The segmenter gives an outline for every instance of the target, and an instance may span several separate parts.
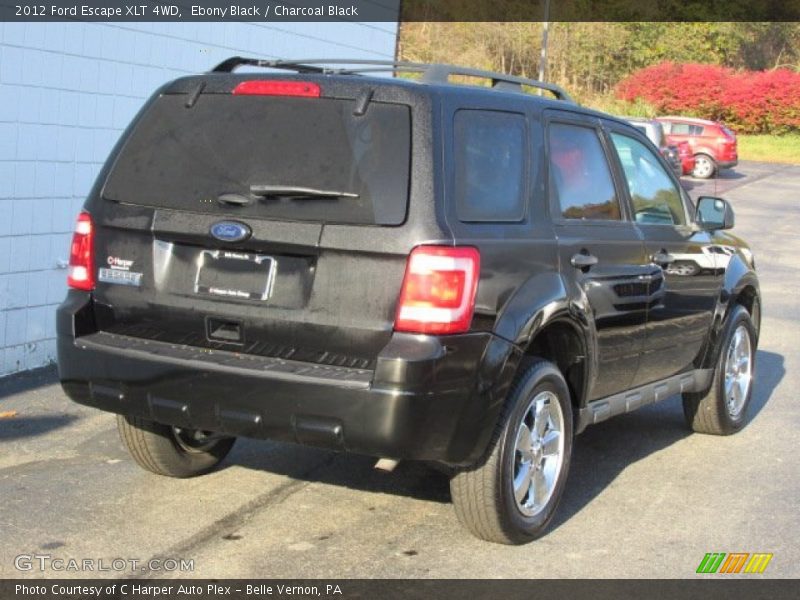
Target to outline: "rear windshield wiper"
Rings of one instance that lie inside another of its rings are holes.
[[[250,193],[256,196],[268,198],[273,197],[302,198],[358,198],[359,194],[348,192],[332,190],[326,190],[315,188],[296,186],[272,185],[252,185],[250,188]]]

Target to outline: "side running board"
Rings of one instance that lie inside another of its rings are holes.
[[[579,410],[575,433],[581,433],[588,425],[595,424],[624,413],[631,412],[643,406],[655,403],[683,392],[694,392],[706,390],[710,386],[714,371],[710,369],[698,369],[655,382],[624,392],[590,402],[587,406]]]

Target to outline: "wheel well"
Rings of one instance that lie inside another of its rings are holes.
[[[584,339],[571,324],[560,322],[549,325],[537,333],[526,349],[525,355],[542,358],[555,364],[561,372],[567,382],[574,407],[580,407],[583,399],[586,373],[586,353]]]
[[[734,303],[744,307],[750,315],[754,325],[757,331],[760,330],[760,320],[761,316],[760,311],[760,305],[758,301],[758,295],[754,287],[750,286],[745,286],[737,296]]]

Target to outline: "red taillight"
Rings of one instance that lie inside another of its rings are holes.
[[[294,81],[266,80],[251,80],[239,83],[232,92],[233,95],[254,95],[277,96],[311,97],[316,98],[320,97],[321,91],[319,85],[310,82]]]
[[[409,257],[399,300],[395,324],[396,331],[430,334],[448,334],[468,331],[472,320],[480,265],[480,256],[477,249],[469,247],[420,246],[412,251]]]
[[[70,253],[67,282],[69,287],[89,291],[94,289],[95,285],[94,260],[94,226],[90,215],[85,212],[81,212],[78,218],[73,236]]]

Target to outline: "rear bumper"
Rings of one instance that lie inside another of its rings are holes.
[[[221,432],[232,435],[286,441],[382,457],[436,461],[454,465],[474,463],[485,451],[507,388],[508,373],[515,351],[513,344],[486,332],[444,337],[395,334],[379,356],[374,371],[333,367],[172,345],[94,331],[90,295],[72,291],[57,314],[59,373],[63,388],[74,401],[110,412],[139,416],[170,425]]]

